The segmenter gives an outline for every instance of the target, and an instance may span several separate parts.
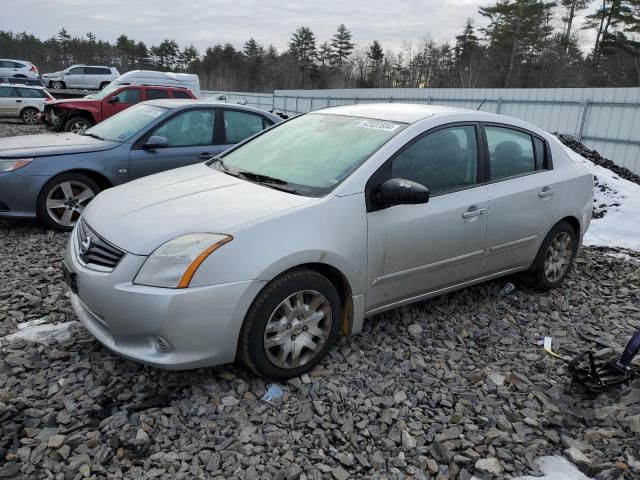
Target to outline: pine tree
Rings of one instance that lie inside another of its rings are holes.
[[[337,28],[337,30],[332,39],[331,44],[333,52],[333,65],[340,71],[342,70],[342,66],[353,50],[355,45],[352,41],[352,34],[346,27],[344,24],[340,24]]]
[[[301,71],[303,72],[311,70],[313,64],[316,57],[316,43],[315,36],[309,27],[300,27],[292,35],[289,45],[289,52],[296,60]]]
[[[370,86],[377,87],[381,86],[382,80],[382,67],[385,56],[381,44],[376,40],[374,40],[368,49],[367,54],[366,54],[370,64],[370,73],[369,80]]]

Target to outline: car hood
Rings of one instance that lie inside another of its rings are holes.
[[[312,202],[318,199],[287,193],[240,179],[215,170],[203,163],[171,170],[144,178],[104,191],[93,200],[85,210],[83,216],[88,225],[100,235],[115,245],[133,254],[147,255],[167,241],[183,234],[202,232],[234,235],[238,229],[266,216]]]
[[[83,98],[63,99],[59,99],[47,102],[47,106],[52,105],[50,106],[60,105],[75,104],[80,103],[80,104],[84,103],[93,102],[100,102],[92,98],[88,98],[84,97]]]
[[[87,136],[70,133],[62,133],[58,134],[46,134],[30,135],[0,138],[0,158],[15,158],[49,156],[53,156],[66,154],[85,153],[107,150],[117,147],[121,143],[100,140]]]
[[[62,75],[63,73],[63,71],[57,71],[59,72],[54,72],[42,74],[43,77],[57,77]]]

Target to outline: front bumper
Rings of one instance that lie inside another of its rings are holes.
[[[77,293],[71,292],[72,306],[77,316],[91,334],[110,350],[134,361],[165,369],[176,370],[231,363],[235,358],[237,342],[244,317],[253,299],[264,285],[262,281],[246,281],[183,289],[172,289],[135,285],[131,282],[147,257],[127,253],[113,271],[109,273],[93,270],[82,264],[77,255],[76,231],[68,241],[64,262],[75,278]]]
[[[50,178],[49,176],[29,175],[21,175],[14,171],[0,173],[0,218],[27,218],[32,219],[36,217],[36,204],[39,193],[44,185]]]
[[[61,131],[64,125],[65,115],[61,112],[45,104],[44,111],[39,116],[40,121],[45,125],[48,130],[55,131]]]

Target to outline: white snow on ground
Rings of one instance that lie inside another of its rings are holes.
[[[585,164],[596,177],[599,185],[595,189],[595,208],[605,203],[607,211],[603,218],[592,220],[584,238],[584,245],[627,248],[640,251],[640,185],[621,178],[611,170],[597,165],[565,146],[572,158]],[[601,191],[600,186],[606,186],[605,191]]]
[[[590,477],[585,476],[576,466],[563,457],[559,456],[547,456],[539,458],[537,462],[540,470],[545,475],[541,477],[525,476],[513,478],[515,480],[590,480]]]
[[[69,330],[71,326],[78,322],[69,322],[53,324],[42,323],[38,321],[25,322],[17,325],[18,331],[0,338],[0,344],[6,343],[10,343],[17,340],[22,339],[34,342],[49,344],[50,339],[59,342],[63,342],[70,339],[71,335]],[[24,325],[30,323],[31,325]]]
[[[615,253],[605,253],[605,256],[607,256],[624,260],[629,263],[635,264],[639,264],[640,266],[640,259],[631,256],[625,253],[617,252]]]

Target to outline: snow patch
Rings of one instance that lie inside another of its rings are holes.
[[[605,253],[605,256],[607,256],[620,259],[633,264],[640,265],[640,259],[635,257],[633,257],[628,254],[620,252],[615,252],[617,253]]]
[[[583,474],[577,467],[562,456],[544,456],[536,460],[536,463],[543,476],[533,477],[535,476],[528,476],[514,477],[513,480],[593,480],[590,478]],[[471,480],[480,480],[479,478],[474,476]]]
[[[0,338],[0,343],[10,343],[22,339],[33,342],[47,344],[52,340],[59,343],[67,341],[71,338],[70,327],[79,322],[74,322],[76,321],[55,324],[39,323],[34,323],[35,321],[30,321],[17,325],[18,331]]]
[[[595,164],[567,147],[565,147],[570,156],[576,161],[583,162],[597,178],[598,185],[594,190],[595,199],[594,206],[606,205],[606,212],[603,218],[592,220],[583,240],[584,245],[591,246],[599,246],[625,248],[640,251],[640,185],[619,177],[615,172]]]

